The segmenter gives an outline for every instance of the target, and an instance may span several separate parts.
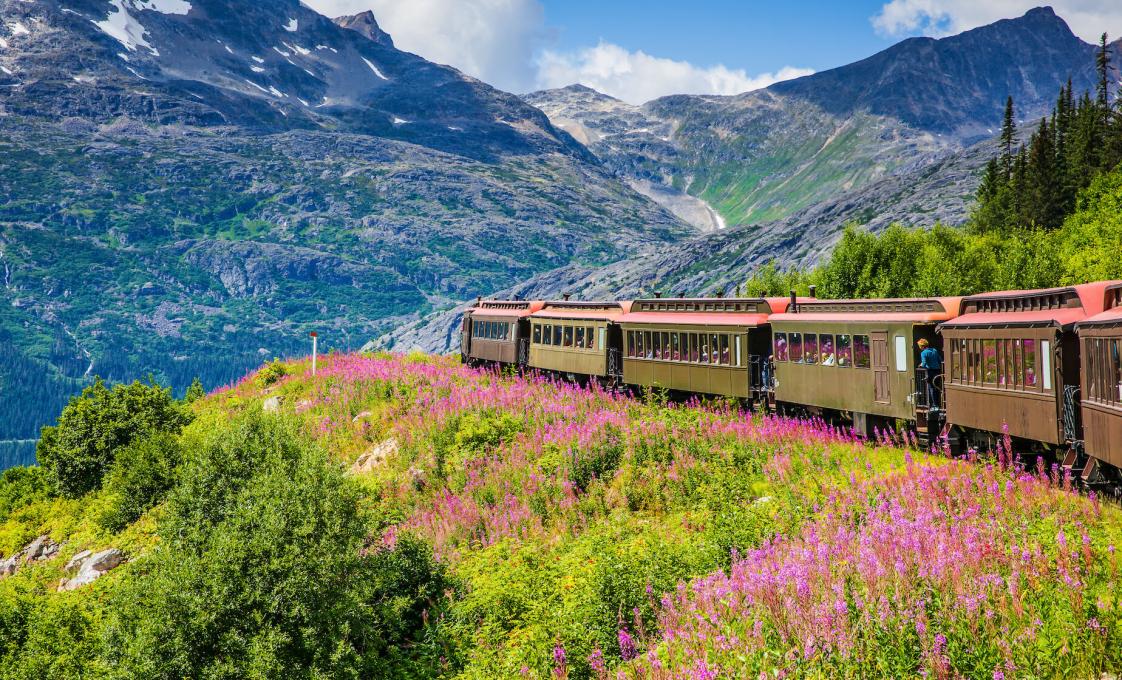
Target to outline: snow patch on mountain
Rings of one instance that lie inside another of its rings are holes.
[[[30,35],[30,31],[23,23],[16,21],[18,22],[10,23],[7,25],[13,36],[26,35]]]
[[[382,73],[375,64],[370,61],[364,57],[361,58],[375,74],[378,77],[383,80],[389,80],[389,78]]]
[[[296,18],[292,18],[284,27],[286,31],[291,32],[295,32],[298,30],[299,24],[298,20]]]
[[[104,21],[90,21],[102,31],[122,44],[130,51],[136,51],[138,47],[144,47],[158,57],[158,51],[149,44],[145,38],[146,30],[126,9],[125,0],[109,0],[113,9]]]
[[[130,0],[130,4],[137,10],[148,10],[155,11],[166,14],[185,15],[191,10],[192,5],[185,0]]]

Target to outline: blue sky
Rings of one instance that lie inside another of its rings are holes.
[[[455,67],[498,87],[516,93],[580,83],[635,104],[669,94],[733,94],[767,86],[773,82],[839,66],[864,58],[906,37],[915,35],[946,36],[1002,19],[1020,16],[1043,0],[785,0],[777,3],[754,0],[421,0],[303,0],[306,4],[332,17],[371,9],[382,27],[392,35],[398,47]],[[1092,43],[1104,29],[1114,36],[1122,32],[1122,0],[1055,0],[1050,3],[1080,37]]]
[[[877,34],[870,20],[884,3],[867,0],[792,2],[748,2],[732,0],[698,0],[688,3],[648,0],[543,0],[547,24],[556,28],[557,49],[570,51],[605,40],[633,51],[641,50],[655,55],[705,66],[721,64],[751,73],[775,71],[787,65],[823,70],[864,58],[897,42],[899,38]]]

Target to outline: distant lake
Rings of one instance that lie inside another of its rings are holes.
[[[9,440],[0,442],[0,471],[13,467],[24,465],[31,465],[35,463],[36,440]]]

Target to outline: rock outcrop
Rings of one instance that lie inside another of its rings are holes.
[[[53,540],[47,535],[41,535],[26,546],[4,560],[0,560],[0,578],[13,575],[22,567],[32,563],[49,559],[58,553],[61,544]]]
[[[120,549],[110,548],[96,553],[87,550],[74,556],[67,565],[66,570],[70,572],[76,569],[77,573],[72,577],[63,579],[57,588],[60,592],[73,590],[93,582],[109,571],[118,567],[126,561],[125,555]]]

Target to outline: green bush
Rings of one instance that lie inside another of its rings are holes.
[[[356,487],[319,447],[306,441],[292,425],[256,412],[235,420],[230,428],[185,455],[181,482],[169,498],[168,515],[160,527],[161,540],[144,573],[122,589],[110,611],[106,652],[115,677],[173,678],[234,677],[343,678],[417,676],[437,656],[421,639],[426,625],[422,612],[435,606],[447,586],[428,548],[405,537],[393,548],[365,549],[366,525],[359,511]]]
[[[50,485],[42,468],[34,466],[9,468],[0,475],[0,522],[4,521],[12,512],[49,496]]]
[[[99,522],[110,531],[119,531],[136,520],[147,510],[163,500],[176,481],[177,468],[182,457],[180,444],[174,436],[162,433],[132,443],[119,451],[105,480],[104,487],[108,493],[107,507],[99,518]]]
[[[192,403],[205,396],[206,393],[201,381],[197,376],[192,382],[185,394],[184,401],[189,404]]]
[[[267,363],[261,370],[258,375],[257,380],[260,386],[265,387],[271,386],[287,375],[287,366],[276,357],[272,362]]]
[[[104,476],[111,466],[118,450],[138,439],[158,433],[176,433],[192,419],[181,403],[172,398],[170,390],[153,383],[145,384],[139,382],[117,385],[110,389],[99,379],[79,396],[72,398],[59,417],[57,425],[43,427],[36,454],[39,462],[56,491],[65,497],[76,498],[100,487]]]

